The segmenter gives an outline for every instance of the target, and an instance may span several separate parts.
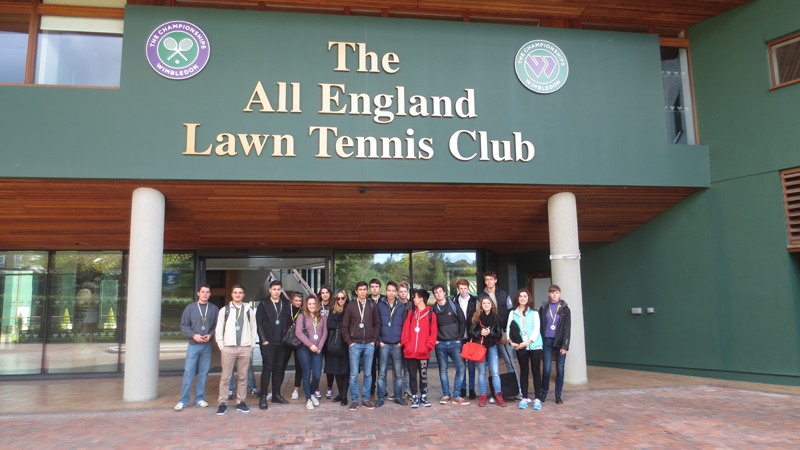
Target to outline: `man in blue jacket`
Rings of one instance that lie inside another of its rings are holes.
[[[397,284],[391,281],[386,284],[386,297],[379,300],[378,307],[381,320],[381,335],[379,352],[379,367],[377,385],[377,399],[376,407],[380,407],[384,404],[387,391],[387,367],[391,358],[393,369],[393,395],[395,403],[405,406],[407,402],[402,398],[402,384],[403,380],[401,375],[402,359],[401,339],[402,329],[406,312],[406,304],[396,300]]]

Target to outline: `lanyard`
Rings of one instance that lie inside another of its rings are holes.
[[[238,323],[240,319],[241,312],[243,308],[243,304],[242,307],[236,307],[234,304],[234,306],[237,310],[236,320],[238,325]]]
[[[295,313],[293,317],[293,321],[296,320],[296,319],[299,314],[301,310],[301,309],[302,308],[298,309],[297,313]]]
[[[276,302],[270,300],[274,307],[276,312],[276,319],[280,319],[280,314],[282,311],[283,302],[279,300],[278,303],[282,304],[279,312],[277,305],[276,307]]]
[[[362,324],[364,323],[364,315],[366,307],[366,300],[362,309],[361,302],[358,302],[358,306],[360,315],[360,319]]]
[[[318,317],[316,316],[315,315],[313,319],[314,327],[314,332],[316,333],[317,324],[318,320]]]
[[[419,312],[419,310],[418,309],[415,315],[416,317],[416,326],[418,330],[419,328],[419,324],[420,320],[426,316],[430,311],[431,310],[426,310],[424,314],[420,315]]]
[[[202,326],[205,327],[206,317],[207,319],[208,304],[206,304],[206,308],[205,315],[200,307],[199,301],[198,303],[198,309],[200,313],[202,321]],[[204,327],[203,330],[205,329]]]
[[[560,305],[559,305],[556,310],[555,317],[551,308],[548,308],[548,311],[552,319],[553,324],[555,324],[556,320],[556,316],[558,315],[560,309]]]
[[[390,312],[390,316],[389,323],[393,322],[392,321],[392,318],[394,313],[397,306],[397,301],[395,301],[392,307]]]

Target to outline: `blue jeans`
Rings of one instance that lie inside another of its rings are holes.
[[[185,405],[189,405],[191,387],[196,372],[198,376],[194,401],[195,404],[205,400],[205,393],[212,352],[212,342],[205,343],[189,344],[187,350],[180,402]]]
[[[488,363],[495,393],[502,393],[501,383],[499,373],[499,362],[497,346],[496,345],[488,348],[484,362],[477,363],[478,367],[480,395],[487,395],[486,372],[486,367]]]
[[[467,378],[469,378],[469,389],[474,391],[475,385],[475,377],[476,363],[473,361],[462,359],[465,369],[465,376],[460,386],[456,386],[456,390],[460,395],[460,390],[467,390]],[[462,349],[464,344],[470,340],[462,340]]]
[[[393,370],[393,393],[394,397],[398,398],[402,396],[402,384],[403,382],[401,373],[402,359],[402,349],[395,344],[386,344],[382,347],[379,347],[379,367],[377,383],[377,397],[382,400],[385,399],[387,392],[387,368],[391,358]]]
[[[300,364],[303,368],[302,375],[302,385],[307,400],[310,400],[313,393],[318,389],[321,375],[323,356],[321,353],[314,353],[307,346],[303,346],[298,349],[297,355],[300,360]]]
[[[553,353],[554,349],[559,350],[556,360],[556,372],[557,370],[555,393],[556,396],[561,396],[564,380],[564,368],[566,356],[561,354],[559,347],[554,347],[555,338],[543,338],[543,362],[542,385],[542,396],[545,396],[548,392],[550,384],[550,377],[552,366]]]
[[[363,361],[364,372],[362,401],[367,402],[370,396],[370,389],[372,381],[371,369],[375,350],[374,345],[367,343],[354,343],[349,349],[350,369],[349,388],[352,402],[359,402],[358,376],[360,369],[361,358]]]
[[[448,357],[453,361],[453,365],[455,369],[455,378],[453,388],[453,397],[460,397],[460,392],[459,387],[464,383],[465,371],[464,365],[461,356],[462,345],[460,341],[456,340],[452,341],[441,341],[435,346],[435,350],[439,367],[439,372],[442,390],[444,397],[450,397],[451,393],[449,388],[448,369]]]
[[[252,361],[252,357],[248,368],[247,387],[248,391],[256,388],[253,366]],[[230,390],[236,391],[236,380],[237,378],[232,375],[229,387],[229,391]],[[236,372],[236,365],[234,365],[234,371],[231,373]]]
[[[410,380],[409,375],[407,369],[406,359],[403,355],[401,363],[402,369],[401,369],[403,381],[403,392],[408,391],[410,391]]]

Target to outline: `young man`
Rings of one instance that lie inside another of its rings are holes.
[[[374,405],[369,402],[370,392],[370,387],[372,380],[371,369],[376,343],[380,335],[381,325],[378,307],[373,301],[367,298],[367,284],[362,281],[357,283],[356,288],[357,300],[346,305],[341,330],[342,337],[349,347],[350,375],[349,379],[351,400],[350,410],[358,410],[359,403],[358,375],[360,371],[360,364],[363,359],[364,372],[362,404],[366,409],[373,409]]]
[[[457,281],[458,294],[453,300],[458,307],[459,315],[463,317],[466,323],[470,320],[477,307],[477,298],[469,294],[469,282],[465,279],[461,279]],[[475,377],[476,365],[475,361],[463,360],[465,368],[465,375],[461,385],[456,387],[463,399],[467,396],[467,378],[469,378],[469,399],[474,399],[477,397],[475,391]],[[469,339],[467,333],[466,326],[461,337],[462,347]]]
[[[556,362],[556,368],[557,374],[556,378],[555,399],[556,404],[563,404],[561,397],[564,379],[564,368],[566,356],[569,347],[571,327],[571,314],[566,302],[560,299],[561,292],[559,285],[551,285],[549,289],[549,301],[541,306],[539,311],[543,341],[543,365],[541,401],[544,402],[549,388],[553,354],[554,350],[558,351]]]
[[[237,393],[237,410],[246,413],[251,412],[245,403],[247,382],[247,372],[253,350],[258,342],[256,319],[249,305],[242,302],[246,291],[241,284],[235,284],[232,288],[231,295],[233,300],[219,313],[215,333],[218,345],[221,351],[222,373],[219,388],[219,404],[217,415],[223,415],[227,413],[228,387],[234,364],[236,364],[238,372]]]
[[[433,292],[436,302],[433,306],[433,311],[436,315],[437,321],[437,337],[435,348],[439,369],[440,378],[443,395],[439,404],[448,404],[451,400],[448,373],[448,358],[452,361],[455,369],[455,378],[453,387],[452,402],[456,404],[465,405],[470,403],[460,395],[458,390],[464,381],[464,365],[461,356],[462,344],[461,340],[466,330],[466,319],[460,312],[454,301],[448,300],[443,286],[438,284],[433,287]]]
[[[299,389],[302,385],[303,371],[298,354],[298,349],[291,349],[287,348],[284,360],[283,367],[288,367],[288,363],[293,354],[294,356],[295,369],[294,384],[294,389],[291,395],[292,400],[299,400]],[[298,317],[301,313],[303,301],[303,294],[297,290],[291,296],[291,317],[292,323],[295,323]]]
[[[377,303],[381,321],[381,326],[379,354],[379,368],[377,386],[377,399],[376,407],[381,407],[384,403],[387,392],[387,368],[390,358],[393,366],[393,388],[390,398],[400,405],[407,405],[402,396],[402,377],[401,373],[402,355],[401,342],[403,324],[406,311],[406,305],[396,300],[397,284],[391,281],[386,285],[386,297]]]
[[[369,281],[369,298],[377,305],[381,300],[385,300],[386,297],[380,293],[382,285],[380,280],[374,278]],[[376,394],[376,389],[378,377],[377,376],[379,358],[376,356],[373,360],[373,364],[371,369],[372,381],[370,388],[370,394],[372,395]]]
[[[483,292],[490,296],[497,308],[501,324],[507,324],[509,312],[512,308],[512,300],[508,293],[497,286],[497,276],[495,272],[489,271],[484,273],[485,288]],[[507,337],[504,332],[500,341],[497,345],[499,355],[504,360],[508,373],[514,373],[518,389],[519,394],[513,398],[516,400],[521,400],[521,390],[513,356],[515,353],[513,349],[507,341]],[[494,391],[489,401],[494,404]],[[493,392],[493,387],[490,383],[490,387]]]
[[[281,396],[280,390],[284,379],[286,367],[285,362],[286,348],[282,342],[283,337],[291,323],[291,306],[288,300],[281,299],[282,285],[280,281],[276,280],[270,282],[269,297],[262,300],[257,308],[256,319],[263,365],[261,377],[261,395],[259,405],[262,410],[268,410],[267,392],[272,380],[272,402],[285,404],[289,402]]]
[[[409,303],[410,297],[409,299],[410,285],[405,281],[398,284],[398,299],[402,304],[406,305],[406,311],[413,309],[413,302]],[[403,385],[402,387],[403,397],[410,400],[411,398],[410,384],[409,375],[407,371],[407,365],[405,357],[403,353],[402,360],[402,371]]]
[[[174,410],[180,411],[189,404],[191,388],[195,373],[197,373],[197,383],[195,391],[194,404],[201,407],[207,407],[209,403],[205,402],[205,391],[212,352],[212,339],[214,335],[219,308],[215,305],[209,303],[211,292],[209,285],[204,284],[197,290],[198,301],[190,304],[184,310],[181,320],[181,330],[189,341],[186,355],[185,366],[180,399]]]
[[[407,360],[412,396],[411,408],[432,407],[427,397],[428,390],[427,381],[427,369],[431,351],[435,348],[437,332],[437,319],[435,314],[427,304],[429,296],[428,292],[424,290],[418,290],[414,296],[414,304],[404,320],[403,334],[401,342],[403,346],[403,350]],[[417,388],[417,376],[419,376],[419,392]]]

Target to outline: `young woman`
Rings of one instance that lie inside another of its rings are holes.
[[[525,409],[531,401],[528,395],[528,361],[533,375],[534,385],[534,391],[533,410],[541,410],[541,374],[539,370],[543,353],[542,348],[543,342],[540,331],[540,319],[538,311],[531,307],[532,296],[527,289],[521,289],[516,294],[513,301],[513,309],[510,314],[506,331],[511,346],[515,348],[520,366],[520,382],[523,399],[519,403],[519,409]],[[511,338],[511,331],[512,323],[516,323],[521,335],[521,342],[514,342]]]
[[[298,390],[301,385],[303,376],[303,369],[301,361],[299,360],[297,350],[288,348],[286,352],[284,367],[288,367],[288,362],[292,354],[294,354],[295,368],[294,389],[290,399],[294,400],[300,399]],[[297,318],[301,313],[303,302],[303,295],[299,292],[294,292],[291,298],[291,317],[293,322],[296,322]]]
[[[329,286],[324,283],[320,288],[318,295],[318,298],[320,303],[319,307],[320,313],[325,321],[327,322],[327,315],[332,306],[332,292]],[[327,387],[326,398],[328,399],[332,398],[332,388],[334,381],[334,376],[329,374],[327,376]],[[318,388],[314,394],[317,399],[322,398]],[[323,355],[327,354],[323,348]]]
[[[330,377],[334,377],[338,388],[338,395],[332,400],[335,402],[340,401],[342,406],[348,405],[348,398],[347,394],[349,386],[349,378],[350,372],[349,355],[346,350],[344,355],[338,355],[328,352],[325,357],[325,365],[324,372]],[[334,333],[340,333],[345,307],[349,301],[346,290],[339,290],[336,294],[333,304],[327,315],[327,328],[331,336]],[[333,382],[328,385],[332,386]]]
[[[323,362],[322,349],[328,335],[327,322],[320,312],[316,297],[312,293],[305,300],[295,328],[295,334],[303,344],[298,350],[298,354],[301,366],[304,368],[302,381],[304,392],[306,396],[306,409],[313,410],[320,402],[311,393],[317,391],[319,384]]]
[[[401,344],[403,348],[410,380],[410,388],[412,395],[411,408],[417,408],[421,405],[427,407],[432,406],[427,397],[427,367],[431,351],[435,348],[437,333],[437,324],[436,315],[427,304],[429,293],[424,290],[418,290],[413,297],[414,308],[408,313],[404,323],[401,338]],[[417,389],[417,374],[420,378],[420,385],[419,396]]]
[[[499,364],[498,353],[496,345],[502,337],[504,330],[500,321],[497,309],[489,296],[484,294],[479,297],[478,301],[479,307],[472,316],[468,324],[468,334],[472,342],[481,343],[485,346],[487,350],[484,362],[478,363],[480,396],[479,397],[479,407],[484,407],[487,401],[486,368],[488,363],[494,389],[497,406],[505,407],[499,374]]]

